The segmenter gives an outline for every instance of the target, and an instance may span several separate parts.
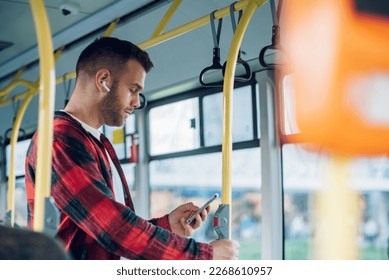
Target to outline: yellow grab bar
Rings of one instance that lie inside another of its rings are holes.
[[[137,45],[141,48],[146,49],[152,47],[171,39],[184,34],[188,32],[201,27],[209,23],[210,23],[210,19],[209,15],[207,15],[190,22],[186,24],[171,30],[156,37],[151,38]],[[215,20],[223,17],[229,15],[230,11],[230,6],[220,9],[215,12]],[[249,0],[243,0],[235,3],[234,7],[235,11],[244,9],[248,4]],[[263,0],[253,0],[258,3],[264,2]]]
[[[178,8],[182,1],[183,0],[174,0],[173,2],[164,16],[161,20],[159,24],[151,36],[151,38],[153,38],[161,34],[167,25],[174,14]]]
[[[264,4],[267,0],[258,1],[250,0],[235,31],[228,55],[226,70],[224,75],[223,94],[223,130],[222,153],[222,204],[231,205],[232,198],[231,183],[231,166],[232,144],[232,117],[233,101],[232,97],[234,86],[234,78],[236,67],[236,63],[242,40],[248,25],[256,9],[260,6]],[[231,236],[231,219],[229,219],[229,236]],[[231,206],[229,209],[229,215],[231,218]]]
[[[14,228],[15,220],[15,176],[15,152],[16,144],[18,139],[20,126],[21,126],[21,122],[27,107],[31,100],[34,95],[35,89],[31,89],[27,94],[27,97],[23,101],[17,113],[13,126],[10,142],[11,145],[10,158],[8,185],[8,194],[7,201],[8,199],[7,208],[7,214],[10,213],[10,226]]]
[[[7,95],[11,90],[20,85],[24,86],[28,88],[28,90],[32,89],[36,89],[37,85],[36,83],[24,80],[14,80],[4,88],[1,90],[0,91],[0,96],[2,97]]]
[[[358,229],[361,209],[359,209],[360,203],[357,191],[350,187],[350,159],[347,157],[331,155],[329,165],[329,182],[321,191],[316,194],[315,213],[316,211],[315,234],[315,259],[322,259],[336,260],[334,259],[353,260],[358,258]]]
[[[53,133],[53,119],[55,92],[55,74],[53,48],[50,27],[44,5],[42,0],[30,0],[30,3],[32,11],[37,34],[37,38],[39,50],[41,79],[40,77],[40,93],[39,106],[38,129],[37,159],[35,190],[34,223],[33,227],[35,231],[44,231],[44,200],[50,196],[51,176],[52,147]]]
[[[120,19],[118,18],[116,19],[112,22],[110,24],[106,30],[103,34],[102,37],[107,37],[111,36],[111,35],[116,28],[118,23]]]
[[[138,44],[139,48],[146,49],[169,40],[193,30],[203,26],[211,22],[208,15],[198,19],[164,33]],[[5,106],[15,101],[25,98],[28,93],[24,92],[13,96],[13,99],[0,100],[0,107]],[[77,72],[73,71],[66,74],[56,78],[56,83],[59,84],[66,80],[74,78]],[[230,6],[218,10],[215,14],[215,20],[225,16],[229,15],[230,11]],[[245,8],[248,4],[248,0],[242,0],[235,3],[234,7],[235,11],[241,10]],[[263,4],[264,0],[255,0],[257,7]]]

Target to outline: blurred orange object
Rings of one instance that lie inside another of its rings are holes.
[[[292,74],[292,91],[295,97],[296,121],[301,134],[297,135],[298,140],[313,143],[332,152],[345,155],[372,155],[389,153],[389,7],[382,6],[387,1],[369,0],[299,0],[285,3],[284,16],[281,20],[282,36],[282,45],[286,51],[287,63],[282,75]]]

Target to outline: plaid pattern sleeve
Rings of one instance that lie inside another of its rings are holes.
[[[121,256],[130,259],[212,259],[212,249],[209,244],[196,242],[192,239],[183,238],[169,231],[167,216],[157,219],[147,221],[136,215],[133,209],[115,201],[112,184],[112,174],[107,156],[101,143],[88,133],[75,121],[64,112],[57,113],[54,122],[54,131],[51,194],[61,213],[61,219],[57,236],[65,243],[65,249],[69,251],[75,259],[117,259]],[[32,225],[33,217],[35,169],[36,152],[35,134],[27,154],[26,165],[26,184],[29,207],[29,224]]]
[[[171,231],[171,228],[168,219],[168,214],[166,214],[166,215],[160,218],[156,218],[149,220],[149,222],[157,226],[161,227],[170,231]]]

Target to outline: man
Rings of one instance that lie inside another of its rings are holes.
[[[115,159],[116,155],[107,140],[98,130],[102,125],[117,126],[123,125],[126,117],[139,107],[139,95],[144,86],[146,74],[153,66],[147,54],[132,43],[114,38],[102,38],[93,42],[81,53],[76,66],[76,85],[71,98],[64,110],[55,114],[54,127],[51,194],[62,215],[57,236],[65,243],[65,249],[70,252],[75,259],[118,259],[122,257],[130,259],[236,259],[239,252],[239,245],[236,241],[226,240],[215,240],[209,244],[196,242],[188,238],[207,216],[207,211],[203,210],[201,214],[196,216],[196,221],[193,225],[185,224],[185,218],[199,208],[191,203],[182,205],[164,217],[146,221],[135,214],[130,194],[122,169]],[[36,135],[33,136],[26,160],[26,184],[29,207],[29,225],[33,223],[34,189],[36,158]],[[121,182],[113,183],[113,178],[120,177]],[[124,192],[124,199],[119,199]]]

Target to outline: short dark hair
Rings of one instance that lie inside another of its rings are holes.
[[[117,39],[119,38],[107,37],[103,37],[97,39],[86,47],[81,53],[78,59],[76,67],[76,75],[79,76],[80,72],[84,72],[88,75],[94,75],[100,69],[105,68],[112,72],[112,74],[119,74],[123,68],[123,65],[132,59],[137,61],[142,65],[146,72],[149,72],[153,66],[153,64],[150,59],[148,53],[144,51],[134,44],[128,41]]]

